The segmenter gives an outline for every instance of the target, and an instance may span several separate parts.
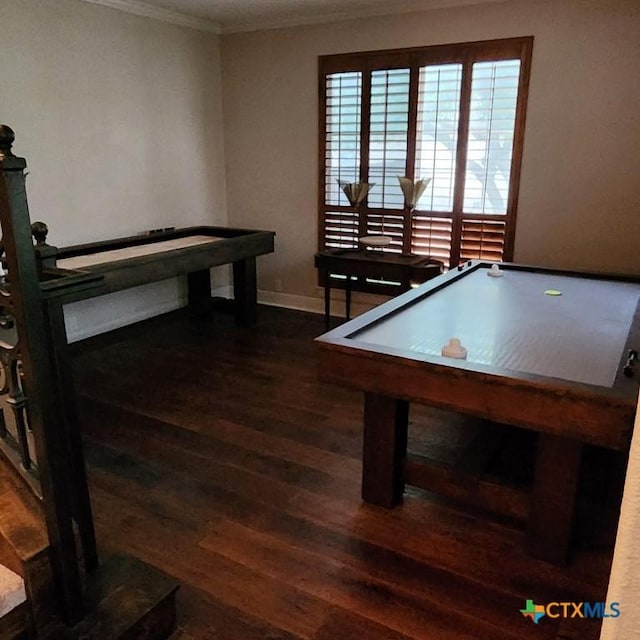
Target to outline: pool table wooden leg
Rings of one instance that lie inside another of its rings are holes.
[[[573,524],[575,501],[582,456],[583,444],[575,440],[540,433],[538,442],[535,475],[530,515],[527,530],[527,541],[530,553],[534,556],[558,565],[567,564]]]
[[[233,263],[233,281],[236,318],[237,324],[241,326],[249,326],[255,324],[257,320],[257,284],[256,261],[256,257],[249,257]]]
[[[383,507],[390,508],[402,502],[404,487],[403,467],[406,455],[409,406],[408,402],[373,393],[365,393],[364,406],[364,433],[363,456],[362,495],[363,500]]]

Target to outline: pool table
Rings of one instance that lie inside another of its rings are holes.
[[[67,297],[66,302],[71,302],[182,275],[187,275],[189,305],[193,307],[204,306],[211,298],[210,267],[232,263],[234,295],[237,322],[242,325],[250,325],[256,322],[257,308],[256,257],[274,251],[274,232],[213,226],[202,226],[163,230],[98,242],[58,248],[46,244],[47,227],[42,223],[33,223],[32,230],[36,239],[36,251],[46,275],[46,270],[86,273],[101,277],[101,286],[85,289]]]
[[[402,501],[405,483],[428,489],[454,486],[454,477],[436,473],[420,456],[407,455],[408,408],[413,401],[537,432],[533,488],[524,495],[509,488],[477,482],[471,489],[477,503],[526,520],[529,553],[559,565],[567,561],[583,446],[588,443],[624,452],[629,448],[637,400],[640,367],[634,367],[640,345],[640,278],[577,273],[510,264],[498,266],[476,261],[459,266],[317,338],[320,376],[323,380],[364,391],[364,430],[362,496],[365,501],[391,509]],[[464,359],[441,354],[451,338],[457,338],[467,353]]]

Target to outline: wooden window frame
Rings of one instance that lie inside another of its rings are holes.
[[[419,215],[435,218],[450,219],[452,224],[449,264],[452,268],[468,258],[460,255],[463,227],[463,223],[484,222],[497,227],[504,222],[501,261],[511,261],[513,257],[518,196],[520,179],[533,40],[532,36],[514,38],[414,48],[319,56],[319,86],[318,237],[319,250],[327,249],[325,238],[325,217],[328,212],[354,212],[348,205],[326,205],[326,77],[331,74],[354,71],[362,73],[362,96],[360,104],[360,155],[359,180],[366,181],[369,171],[369,124],[371,73],[376,70],[399,68],[409,68],[411,75],[409,89],[409,115],[407,137],[406,176],[413,179],[415,166],[419,68],[427,64],[462,63],[462,82],[459,106],[458,134],[454,181],[453,207],[451,212],[420,210]],[[505,214],[464,213],[463,206],[471,90],[471,69],[475,62],[520,59],[520,66],[509,189]],[[412,215],[404,210],[402,252],[411,253],[414,239]],[[399,215],[403,209],[370,209],[365,201],[360,212],[360,233],[365,227],[369,214]],[[377,291],[377,286],[364,286],[362,290]]]

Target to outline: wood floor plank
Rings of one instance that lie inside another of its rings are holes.
[[[430,543],[438,557],[438,563],[448,553],[465,561],[465,565],[456,572],[468,571],[472,576],[464,550],[474,543],[467,526],[475,521],[467,516],[445,511],[427,523],[428,530],[419,525],[425,514],[420,514],[420,520],[413,522],[409,530],[399,530],[389,512],[361,507],[356,492],[339,513],[335,512],[336,503],[330,511],[325,499],[300,491],[299,487],[293,488],[295,501],[291,507],[282,506],[288,499],[286,485],[269,483],[266,479],[236,469],[204,468],[199,474],[206,473],[197,483],[193,478],[189,486],[177,481],[186,470],[198,467],[197,463],[182,460],[184,453],[173,459],[165,453],[158,461],[165,467],[173,467],[178,476],[171,482],[177,483],[178,492],[173,495],[171,486],[156,486],[157,496],[167,499],[167,505],[175,504],[179,507],[173,517],[192,518],[196,523],[200,516],[208,514],[207,507],[237,518],[245,517],[249,513],[267,514],[273,505],[279,515],[298,514],[311,521],[326,524],[340,531],[356,531],[373,544],[385,547],[399,546],[415,560],[428,564],[434,559],[424,559],[424,550]],[[558,580],[557,572],[544,563],[538,563],[548,574],[549,588],[558,582],[558,592],[565,596],[573,592],[585,593],[584,584],[579,587],[562,579]],[[501,541],[495,553],[503,554],[506,550],[503,532],[501,540],[497,535],[501,529],[494,525],[484,526],[488,528],[477,547],[486,557],[488,542],[492,539]],[[445,524],[451,531],[460,530],[464,535],[456,546],[445,529],[444,535],[433,537],[434,523]],[[255,501],[255,489],[252,501],[243,500],[238,487],[247,486],[247,492],[251,492],[251,485],[258,485],[266,490],[261,501]],[[354,529],[354,524],[369,510],[369,518],[381,520],[378,528],[368,524]],[[146,451],[134,450],[137,456],[149,455],[159,443],[157,438],[149,443]],[[515,592],[525,597],[530,591],[531,579]],[[512,552],[520,553],[521,539],[517,536],[511,543]],[[146,478],[160,473],[158,464],[156,472],[142,472],[142,481],[147,482]],[[126,474],[131,461],[124,463],[124,472],[118,471],[118,475]],[[479,567],[486,579],[487,569],[484,563]],[[504,564],[496,561],[495,565],[504,571]],[[510,581],[501,581],[502,590]],[[134,430],[129,430],[130,440],[133,436]],[[402,508],[408,510],[410,502]],[[410,552],[415,546],[417,553]],[[456,569],[454,564],[448,570]],[[414,506],[422,506],[417,501]],[[391,517],[392,522],[384,522]]]
[[[232,608],[226,607],[205,592],[187,585],[183,585],[177,595],[177,607],[178,615],[177,628],[178,632],[173,640],[236,640],[240,637],[244,640],[299,640],[299,637]]]
[[[175,396],[180,391],[175,385],[158,387],[154,393],[147,393],[122,380],[116,387],[103,379],[98,388],[111,388],[110,403],[126,409],[134,404],[140,414],[153,418],[158,418],[196,431],[201,430],[214,419],[227,419],[230,414],[234,415],[236,421],[259,432],[268,427],[272,432],[299,442],[359,459],[361,454],[360,430],[358,417],[359,413],[348,419],[332,418],[337,412],[328,407],[323,413],[294,409],[283,404],[274,404],[270,396],[261,400],[247,401],[245,394],[233,394],[233,389],[225,389],[216,384],[216,395],[212,396],[210,387],[203,389],[197,381],[181,396]],[[104,397],[104,393],[99,390],[92,396],[98,400]],[[175,397],[182,397],[182,403],[176,403]],[[190,409],[185,413],[186,404]],[[91,391],[85,395],[91,397]],[[324,425],[327,429],[318,429]],[[154,375],[149,371],[148,376]]]
[[[313,470],[322,471],[347,482],[352,482],[358,479],[360,471],[360,463],[358,459],[301,442],[267,431],[256,430],[227,419],[207,416],[206,424],[199,423],[195,434],[188,433],[172,419],[160,421],[139,411],[137,416],[149,419],[138,422],[138,432],[145,430],[162,430],[165,437],[171,438],[172,434],[178,434],[177,444],[182,446],[185,440],[191,439],[197,441],[197,434],[216,439],[204,441],[207,446],[222,446],[229,450],[231,445],[258,454],[268,453],[271,458],[285,461]],[[113,412],[112,407],[93,401],[92,408],[97,404],[102,404],[104,412]],[[117,425],[110,427],[110,432],[118,429]]]
[[[321,599],[313,597],[213,552],[205,554],[194,554],[200,536],[196,533],[175,535],[173,521],[151,517],[141,509],[133,507],[124,499],[116,502],[111,497],[110,502],[118,505],[118,517],[98,515],[96,522],[99,533],[109,526],[109,551],[120,551],[126,549],[149,564],[160,567],[167,573],[183,583],[207,592],[219,606],[235,611],[242,617],[251,617],[264,627],[272,627],[286,632],[297,638],[304,639],[312,638],[329,614],[332,607]],[[114,520],[119,521],[116,529]]]
[[[87,455],[94,466],[108,469],[118,467],[121,474],[129,474],[131,467],[135,469],[137,460],[148,461],[148,465],[141,465],[137,472],[140,482],[152,482],[154,478],[168,475],[166,469],[183,478],[190,478],[202,484],[227,490],[234,490],[229,481],[233,477],[239,476],[238,482],[252,485],[259,481],[266,489],[273,488],[281,497],[303,489],[329,496],[349,496],[358,501],[358,487],[359,471],[357,462],[351,461],[342,467],[339,477],[334,476],[327,470],[320,470],[317,462],[311,467],[272,455],[268,448],[262,452],[236,445],[231,445],[221,440],[183,430],[174,431],[170,434],[164,434],[162,423],[139,416],[135,420],[136,429],[114,426],[87,443]],[[209,448],[215,448],[218,464],[210,465]],[[113,412],[102,411],[102,415],[113,416]],[[271,501],[273,496],[267,493],[265,498]],[[195,473],[186,476],[181,474],[190,471]],[[344,480],[349,472],[349,482]],[[312,451],[308,450],[310,460]]]
[[[355,612],[367,619],[387,626],[393,630],[419,640],[427,640],[435,634],[442,640],[458,640],[461,636],[470,640],[491,637],[497,640],[511,640],[534,636],[523,632],[529,630],[525,620],[516,620],[517,609],[504,611],[504,617],[519,622],[508,630],[486,622],[463,610],[470,603],[459,603],[464,606],[456,610],[445,607],[423,590],[415,591],[400,588],[383,577],[375,578],[369,572],[358,569],[327,554],[320,557],[298,546],[293,546],[279,538],[245,527],[227,519],[221,518],[210,523],[205,538],[199,543],[202,548],[213,551],[278,580]],[[546,637],[538,632],[537,637]],[[412,615],[405,615],[410,610]]]
[[[436,603],[436,607],[453,612],[466,611],[466,615],[500,628],[509,617],[516,626],[522,627],[519,612],[521,599],[513,595],[485,586],[481,590],[476,583],[463,576],[444,571],[388,549],[364,541],[348,533],[342,533],[304,519],[280,512],[269,514],[262,511],[259,517],[242,517],[242,525],[274,538],[290,548],[303,550],[313,555],[320,564],[325,557],[366,576],[368,582],[382,582],[390,588],[413,594],[425,601],[425,609],[431,603]],[[518,631],[521,638],[540,638],[540,632],[535,630],[528,624]],[[210,529],[208,524],[204,541],[208,540]],[[219,527],[216,520],[214,530],[219,536]]]
[[[175,479],[156,489],[159,494],[174,498],[168,504],[180,504],[183,512],[201,513],[207,501],[219,499],[218,509],[225,509],[225,503],[230,501],[238,507],[245,497],[245,506],[238,512],[263,511],[273,508],[286,513],[299,515],[312,522],[324,524],[340,531],[351,531],[366,541],[388,548],[395,548],[419,561],[472,577],[480,583],[498,583],[504,590],[518,594],[532,593],[534,586],[541,584],[554,593],[584,593],[589,582],[590,562],[577,564],[574,570],[584,569],[577,581],[544,562],[528,558],[523,548],[522,532],[452,510],[414,500],[407,500],[404,505],[392,512],[361,504],[357,486],[342,487],[331,485],[328,496],[323,495],[326,487],[315,487],[311,490],[232,465],[220,460],[218,466],[202,468],[197,477],[191,478],[189,487]],[[513,570],[524,564],[529,566],[524,575]],[[165,450],[162,464],[171,464]],[[482,553],[469,553],[475,549]],[[178,476],[184,469],[178,468]]]
[[[315,635],[313,640],[334,640],[348,638],[346,639],[375,640],[412,640],[407,636],[397,632],[385,626],[380,625],[368,619],[354,614],[343,609],[339,609],[333,613]]]
[[[300,515],[312,521],[327,524],[339,530],[357,531],[362,538],[374,544],[389,547],[394,546],[416,560],[459,573],[465,573],[481,582],[496,582],[510,592],[525,595],[541,582],[549,590],[567,593],[585,593],[585,581],[588,571],[581,574],[579,582],[565,579],[564,574],[546,563],[527,558],[522,548],[522,532],[484,521],[460,512],[410,500],[393,512],[360,505],[357,486],[343,487],[342,483],[316,484],[309,489],[250,471],[251,463],[241,468],[220,458],[218,466],[205,466],[207,459],[200,451],[187,453],[182,446],[178,452],[163,448],[160,436],[151,439],[147,433],[132,449],[138,459],[144,460],[147,455],[156,455],[156,471],[142,473],[142,482],[150,475],[163,475],[166,486],[156,487],[157,494],[169,498],[168,505],[177,504],[183,517],[192,512],[196,519],[211,501],[218,501],[217,509],[225,509],[230,499],[240,513],[271,508]],[[529,569],[525,575],[512,571],[520,563],[529,563]],[[189,486],[183,474],[190,469],[199,470],[197,475],[189,477]],[[135,430],[127,429],[129,442],[137,438]],[[132,459],[124,462],[123,473],[134,463]],[[411,514],[409,518],[399,521],[394,515]],[[252,497],[243,509],[238,507],[246,497]],[[481,554],[469,556],[469,549],[482,550]],[[177,477],[171,479],[166,473],[172,467]],[[334,496],[331,502],[317,491]],[[590,569],[590,563],[583,563],[583,568]]]
[[[391,511],[364,505],[360,499],[362,400],[359,394],[317,382],[313,338],[324,331],[322,317],[265,307],[257,327],[236,329],[232,319],[221,313],[206,321],[193,321],[180,312],[74,346],[74,362],[94,512],[100,549],[131,553],[175,576],[184,586],[179,598],[179,635],[172,640],[258,640],[395,640],[440,639],[514,640],[555,639],[559,624],[549,619],[534,625],[519,614],[526,600],[602,600],[605,596],[612,549],[580,549],[569,568],[554,567],[526,556],[522,527],[409,488],[403,505]],[[455,460],[459,446],[468,442],[474,426],[452,414],[417,407],[410,415],[409,442]]]

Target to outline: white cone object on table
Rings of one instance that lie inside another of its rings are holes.
[[[467,355],[467,349],[463,346],[458,338],[453,337],[449,340],[448,344],[442,347],[442,356],[447,357],[459,359],[466,359]]]

